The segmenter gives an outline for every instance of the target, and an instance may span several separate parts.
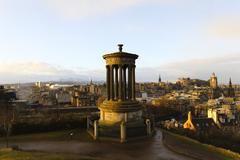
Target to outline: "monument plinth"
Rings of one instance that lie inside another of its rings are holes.
[[[106,60],[106,89],[107,97],[105,101],[99,106],[100,112],[100,119],[96,123],[97,129],[93,129],[98,133],[94,133],[99,137],[95,137],[96,139],[102,137],[107,138],[107,137],[111,138],[120,139],[122,143],[132,138],[142,137],[151,134],[151,129],[149,130],[150,125],[150,121],[143,119],[143,108],[141,104],[136,100],[135,93],[135,67],[136,69],[135,61],[138,57],[138,55],[124,52],[122,50],[123,45],[119,43],[119,51],[114,53],[106,54],[102,57]]]

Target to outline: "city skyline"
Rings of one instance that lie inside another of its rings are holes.
[[[227,2],[223,0],[218,1],[214,0],[197,2],[193,0],[184,0],[180,1],[174,0],[153,0],[149,1],[143,0],[121,1],[117,0],[113,1],[108,0],[98,1],[55,0],[49,1],[32,1],[28,0],[22,1],[10,0],[12,1],[0,0],[0,18],[2,25],[0,25],[0,68],[1,78],[0,83],[12,83],[66,79],[99,80],[105,80],[104,65],[104,61],[102,58],[103,53],[117,51],[117,43],[124,43],[123,51],[137,54],[140,56],[137,63],[136,76],[136,81],[157,81],[160,73],[164,81],[173,81],[180,77],[187,77],[203,79],[208,79],[212,72],[216,72],[220,83],[227,83],[231,76],[233,83],[240,83],[240,71],[236,69],[240,63],[240,46],[238,45],[240,41],[240,2],[236,1]]]

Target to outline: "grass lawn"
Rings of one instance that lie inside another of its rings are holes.
[[[232,152],[228,150],[217,147],[211,145],[205,144],[203,144],[195,140],[179,135],[165,131],[163,131],[164,137],[165,135],[165,140],[164,140],[166,144],[171,146],[171,148],[179,152],[191,155],[194,157],[199,157],[200,155],[204,155],[205,156],[204,159],[206,160],[210,159],[210,160],[214,159],[221,160],[238,160],[240,159],[240,155],[237,153]]]
[[[95,159],[90,157],[86,157],[78,155],[70,154],[61,154],[53,153],[35,152],[28,152],[16,151],[0,150],[0,160],[44,160],[42,159],[47,160],[97,160]]]
[[[85,131],[87,130],[79,129],[75,129],[73,130],[68,130],[58,131],[39,133],[29,134],[10,136],[9,140],[9,144],[11,147],[11,143],[16,142],[28,142],[35,141],[33,142],[42,141],[74,141],[85,142],[89,142],[93,141],[92,137]],[[0,160],[96,160],[96,158],[89,157],[83,156],[76,154],[48,153],[44,152],[28,151],[19,151],[3,149],[0,149]],[[6,138],[2,137],[0,139],[0,143],[5,144],[5,139]],[[72,137],[69,133],[73,133]]]
[[[42,140],[51,141],[64,141],[75,140],[83,142],[86,142],[93,141],[89,134],[83,129],[76,129],[74,130],[69,130],[57,131],[40,133],[26,134],[22,135],[10,136],[9,140],[11,144],[11,142],[22,141],[26,142],[27,141],[44,141]],[[0,142],[5,142],[5,138],[1,137],[3,138],[0,138]],[[71,137],[70,134],[72,131],[73,135]]]

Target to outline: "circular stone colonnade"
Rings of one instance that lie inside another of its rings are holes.
[[[102,57],[106,60],[106,100],[99,106],[100,112],[100,119],[95,121],[93,127],[94,125],[93,135],[95,139],[104,138],[109,138],[117,140],[124,142],[136,138],[150,136],[152,133],[152,129],[150,119],[143,119],[143,106],[136,100],[135,91],[135,67],[136,69],[135,61],[138,57],[138,55],[125,52],[122,51],[123,44],[118,44],[119,51],[114,53],[106,54]]]

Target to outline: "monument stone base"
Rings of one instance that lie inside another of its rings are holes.
[[[115,140],[123,142],[129,141],[135,139],[151,136],[152,134],[152,128],[151,123],[149,119],[143,119],[143,115],[142,106],[136,101],[127,101],[122,102],[114,101],[104,101],[102,105],[100,107],[100,118],[99,120],[95,120],[93,132],[94,139],[108,139]]]

